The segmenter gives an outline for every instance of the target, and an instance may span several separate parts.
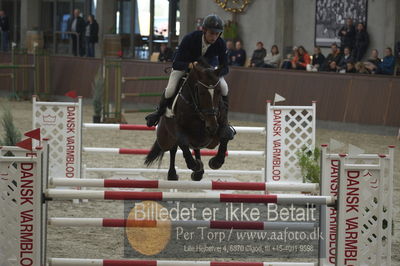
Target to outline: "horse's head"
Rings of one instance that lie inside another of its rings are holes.
[[[212,135],[216,134],[218,127],[217,116],[219,112],[219,106],[221,94],[221,90],[219,84],[219,74],[221,70],[220,68],[214,68],[210,67],[207,63],[199,61],[199,63],[194,65],[193,69],[191,70],[190,75],[193,81],[193,102],[201,120],[205,122],[206,129],[208,133]]]

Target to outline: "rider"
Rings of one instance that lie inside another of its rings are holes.
[[[158,107],[156,111],[146,116],[147,126],[154,126],[158,124],[160,118],[165,112],[167,107],[172,100],[177,88],[179,80],[183,77],[192,63],[196,64],[199,57],[203,56],[211,66],[221,66],[219,85],[221,89],[222,99],[227,112],[221,112],[227,115],[228,107],[229,109],[228,90],[228,86],[223,76],[229,72],[226,51],[226,46],[225,42],[221,37],[224,24],[222,19],[218,16],[214,14],[210,14],[203,20],[202,31],[195,31],[185,36],[181,42],[173,62],[172,69],[167,86],[162,96]],[[221,131],[221,138],[225,138],[231,140],[235,134],[235,131],[228,124],[226,118]]]

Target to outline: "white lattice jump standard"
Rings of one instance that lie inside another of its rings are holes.
[[[191,228],[202,227],[212,229],[224,229],[229,230],[233,229],[238,230],[282,230],[286,229],[293,230],[302,230],[307,231],[314,230],[318,225],[317,223],[303,222],[304,223],[296,222],[274,222],[240,221],[221,221],[215,220],[211,221],[197,220],[180,220],[176,221],[164,220],[117,219],[107,218],[57,218],[48,218],[48,225],[54,226],[71,227],[129,227],[152,228],[170,226],[193,227]]]
[[[203,181],[199,182],[187,181],[181,181],[177,182],[175,181],[153,180],[139,180],[107,179],[81,179],[59,178],[50,178],[49,185],[53,186],[86,187],[131,188],[165,189],[191,189],[214,190],[242,190],[265,191],[284,191],[282,190],[290,191],[315,192],[319,190],[319,185],[313,183],[277,182],[273,183],[257,182],[237,182],[215,181]]]
[[[47,189],[45,192],[45,196],[49,199],[67,200],[78,199],[114,200],[142,200],[165,201],[201,202],[228,202],[251,203],[264,203],[287,204],[302,204],[331,205],[335,205],[335,198],[331,196],[314,196],[299,194],[270,194],[266,195],[242,194],[212,193],[173,192],[153,192],[119,191],[80,190],[58,189]]]
[[[284,262],[240,262],[236,261],[224,262],[200,261],[188,261],[166,260],[123,260],[89,259],[74,259],[54,258],[50,258],[49,261],[49,266],[113,266],[177,266],[316,266],[316,263]]]

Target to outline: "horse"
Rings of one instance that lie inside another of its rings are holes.
[[[157,138],[145,159],[145,165],[149,166],[157,160],[160,164],[166,150],[170,152],[170,162],[168,174],[168,180],[178,180],[179,178],[175,169],[175,157],[178,146],[182,151],[187,167],[192,170],[191,179],[194,181],[199,181],[203,178],[204,170],[203,164],[201,160],[200,149],[204,148],[213,149],[219,144],[218,150],[215,156],[209,160],[209,165],[211,169],[219,169],[224,163],[229,140],[221,137],[223,128],[219,125],[223,125],[227,118],[227,107],[223,105],[221,98],[221,90],[219,86],[219,75],[221,68],[212,68],[204,60],[194,65],[182,82],[171,108],[174,114],[172,117],[168,117],[164,114],[161,118],[156,132]],[[194,159],[190,150],[193,149],[195,157]]]

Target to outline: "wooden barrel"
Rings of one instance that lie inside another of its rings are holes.
[[[41,31],[37,31],[33,30],[31,31],[27,31],[26,36],[26,46],[28,53],[34,53],[34,45],[36,42],[38,46],[36,47],[39,49],[43,49],[44,47],[44,41],[43,32]]]
[[[104,57],[120,57],[120,54],[122,50],[121,40],[121,36],[120,35],[108,34],[109,35],[104,35],[103,40],[103,53]]]

